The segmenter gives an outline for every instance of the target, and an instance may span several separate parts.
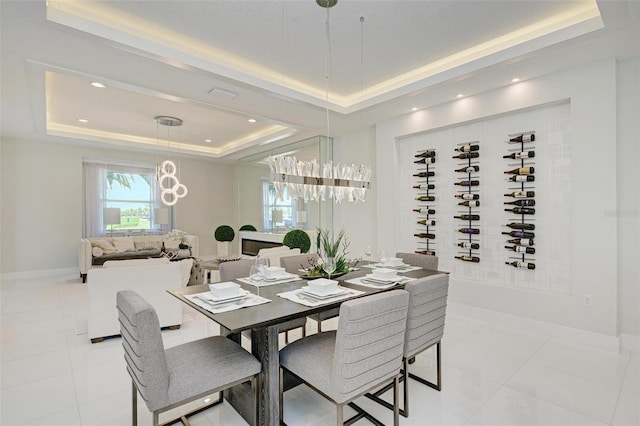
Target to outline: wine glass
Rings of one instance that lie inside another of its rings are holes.
[[[335,271],[336,267],[335,257],[327,257],[323,265],[324,272],[325,271],[328,275],[328,279],[331,279],[331,274]]]
[[[385,264],[387,263],[388,259],[387,255],[384,249],[380,249],[379,254],[379,262],[384,265]]]
[[[370,244],[368,244],[365,248],[364,254],[366,255],[368,263],[372,263],[370,261],[370,257],[372,254],[372,248]]]
[[[257,266],[260,273],[262,276],[264,273],[264,269],[269,266],[269,259],[265,257],[257,257],[255,263],[256,267]]]

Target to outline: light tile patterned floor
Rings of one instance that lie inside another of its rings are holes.
[[[540,334],[535,334],[482,321],[456,312],[447,315],[443,349],[443,391],[438,392],[414,382],[409,383],[412,402],[410,418],[401,418],[401,425],[558,425],[640,425],[640,355],[636,353],[616,354],[565,342]],[[5,280],[0,283],[1,327],[0,424],[4,426],[23,425],[86,425],[124,426],[130,424],[130,381],[125,371],[120,339],[110,339],[98,344],[90,344],[86,334],[86,287],[76,277],[60,276],[40,279]],[[325,425],[335,423],[335,407],[307,387],[300,386],[285,395],[285,421],[290,425]],[[184,322],[180,330],[162,332],[166,347],[218,333],[218,326],[185,307]],[[247,424],[228,404],[222,404],[190,418],[194,426],[224,425],[230,426]],[[434,357],[432,353],[423,353],[410,368],[426,377],[433,376]],[[389,425],[391,421],[390,412],[367,400],[357,401]],[[143,403],[139,406],[140,425],[150,425],[150,417]],[[365,419],[357,424],[370,424]],[[315,326],[310,321],[309,332]]]

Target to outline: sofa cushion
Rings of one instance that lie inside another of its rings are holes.
[[[134,241],[134,246],[137,251],[143,250],[154,249],[160,250],[161,246],[161,242],[159,241]]]
[[[104,255],[104,250],[101,248],[97,246],[93,246],[92,249],[92,256],[95,257],[100,257]]]
[[[133,240],[131,237],[123,237],[119,238],[114,238],[113,240],[113,244],[116,250],[116,251],[120,252],[131,251],[135,251],[135,248]]]
[[[134,251],[124,252],[114,252],[109,254],[105,254],[100,257],[92,257],[92,265],[103,265],[105,261],[114,260],[141,259],[145,259],[151,257],[157,257],[161,255],[160,249],[149,249],[145,250]]]
[[[91,245],[97,247],[101,248],[105,254],[108,254],[116,252],[115,248],[112,244],[107,241],[103,239],[97,239],[91,241]]]

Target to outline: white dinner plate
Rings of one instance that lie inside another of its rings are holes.
[[[309,286],[307,286],[300,289],[304,294],[317,299],[321,300],[335,297],[340,296],[346,294],[348,290],[340,287],[330,293],[324,294],[320,294],[313,292]]]
[[[298,276],[295,274],[287,273],[286,275],[278,276],[280,277],[270,278],[265,278],[267,277],[262,278],[264,281],[271,282],[286,280],[290,279]]]
[[[372,274],[367,274],[364,279],[371,282],[383,284],[388,284],[393,283],[400,282],[405,278],[397,276],[395,278],[391,279],[383,279],[377,278]]]
[[[249,291],[242,289],[239,290],[240,293],[235,295],[224,297],[218,297],[214,296],[211,292],[200,294],[198,297],[208,302],[213,303],[221,303],[239,300],[247,297],[250,293]]]

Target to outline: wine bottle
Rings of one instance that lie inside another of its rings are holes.
[[[534,270],[535,268],[535,263],[516,261],[512,261],[514,262],[505,262],[505,264],[518,268],[525,268],[530,270]]]
[[[511,237],[522,238],[531,239],[535,238],[535,234],[531,232],[521,231],[512,231],[510,232],[502,232],[503,235],[510,235]]]
[[[514,137],[509,140],[509,142],[528,142],[535,141],[535,134],[521,134],[521,135]]]
[[[508,180],[514,182],[531,182],[535,181],[535,176],[531,175],[513,175],[515,176],[510,176]]]
[[[479,244],[477,243],[464,242],[461,242],[457,243],[457,246],[467,249],[475,249],[475,250],[479,249]]]
[[[434,214],[436,213],[435,209],[420,208],[412,209],[412,211],[419,213],[426,214]]]
[[[420,172],[412,175],[415,177],[430,177],[435,176],[435,172],[431,171],[427,172]]]
[[[414,198],[416,199],[414,200],[421,201],[435,201],[435,196],[419,196]]]
[[[424,190],[429,189],[435,189],[435,185],[433,184],[421,184],[417,185],[414,185],[413,188],[416,189],[420,189]]]
[[[507,209],[503,209],[506,211],[511,212],[516,214],[531,215],[535,214],[535,210],[534,208],[522,207],[513,207],[515,208]]]
[[[534,174],[535,170],[536,169],[532,166],[524,166],[526,167],[521,167],[506,171],[504,171],[504,174],[527,175]]]
[[[479,198],[479,194],[463,193],[459,194],[455,194],[454,197],[456,198],[460,198],[466,200],[478,200]]]
[[[463,167],[459,169],[453,170],[456,172],[472,173],[475,172],[479,171],[479,166],[475,165],[473,166],[469,166]]]
[[[416,250],[415,252],[416,254],[429,255],[435,256],[436,254],[437,253],[433,250]]]
[[[524,223],[520,223],[516,222],[517,223],[511,223],[503,225],[514,229],[534,230],[535,230],[535,224]]]
[[[480,206],[480,202],[476,200],[477,201],[464,201],[457,204],[459,205],[469,207],[478,207]]]
[[[162,242],[161,249],[161,253],[166,253],[166,248],[164,242]]]
[[[519,200],[508,202],[504,202],[505,205],[516,205],[522,207],[530,207],[535,206],[535,200],[531,199],[525,199],[523,200]]]
[[[453,183],[455,184],[453,185],[464,186],[478,186],[480,182],[478,181],[480,180],[464,180],[462,181]]]
[[[524,151],[520,152],[515,152],[508,155],[504,155],[503,158],[518,159],[522,159],[531,158],[535,157],[535,151]]]
[[[458,229],[458,232],[466,234],[479,234],[480,232],[480,230],[476,228],[462,228]]]
[[[503,195],[515,198],[528,198],[535,197],[535,191],[516,191],[506,194]]]
[[[516,245],[517,246],[505,246],[505,248],[513,251],[518,253],[535,254],[535,248]]]
[[[434,150],[425,150],[415,155],[415,157],[435,157],[436,153]]]
[[[524,246],[533,246],[534,244],[534,240],[532,239],[524,238],[521,238],[517,239],[511,239],[507,241],[509,243]]]
[[[436,160],[435,157],[425,157],[418,160],[414,161],[415,164],[424,164],[435,163]]]
[[[475,256],[470,256],[465,255],[461,256],[455,256],[455,258],[463,261],[470,262],[478,263],[480,262],[480,258]]]
[[[435,234],[429,233],[417,233],[413,235],[417,237],[419,238],[434,239],[435,239]]]
[[[468,215],[470,214],[461,214],[463,215],[455,216],[453,217],[457,219],[468,220],[480,220],[480,215],[474,214]]]
[[[453,150],[460,152],[465,152],[478,151],[480,147],[479,146],[478,144],[467,144],[469,145],[464,145],[458,148],[456,148]]]
[[[436,221],[434,220],[425,220],[427,219],[423,220],[417,221],[417,224],[421,225],[430,226],[434,226],[436,225]]]
[[[479,157],[479,153],[477,152],[464,152],[454,156],[451,158],[458,159],[464,159],[477,158]]]

